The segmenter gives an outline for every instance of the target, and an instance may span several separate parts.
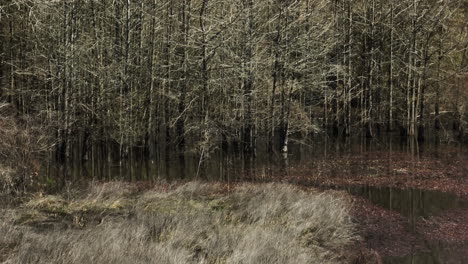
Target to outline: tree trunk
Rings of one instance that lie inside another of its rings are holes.
[[[247,10],[247,20],[245,23],[245,39],[244,62],[244,68],[245,76],[243,82],[244,114],[244,125],[242,135],[242,139],[244,147],[244,152],[250,153],[254,151],[253,124],[252,114],[253,80],[252,60],[253,54],[253,42],[253,0],[246,0],[244,3]]]
[[[390,36],[390,44],[389,42],[390,48],[390,62],[389,83],[390,89],[389,94],[389,117],[388,126],[387,126],[389,131],[393,131],[393,88],[394,84],[393,75],[393,66],[394,62],[393,53],[394,31],[394,12],[393,1],[391,4],[391,15]]]

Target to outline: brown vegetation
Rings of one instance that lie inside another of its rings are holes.
[[[22,191],[26,188],[38,183],[37,177],[41,168],[40,163],[48,153],[53,145],[49,129],[46,125],[37,120],[25,115],[19,117],[13,105],[0,103],[0,193]]]
[[[351,260],[347,249],[358,240],[349,212],[350,205],[346,200],[332,193],[319,193],[315,191],[302,191],[289,185],[276,184],[260,185],[241,185],[229,194],[219,193],[220,186],[212,184],[188,183],[168,190],[159,186],[140,193],[137,187],[119,183],[107,183],[93,186],[85,192],[70,192],[55,196],[37,194],[18,202],[19,206],[2,208],[0,219],[0,261],[7,263],[347,263]]]

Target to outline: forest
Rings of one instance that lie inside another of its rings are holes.
[[[236,145],[246,152],[254,152],[258,141],[266,141],[271,149],[287,152],[290,137],[300,138],[317,132],[340,137],[355,136],[373,137],[389,131],[424,140],[426,133],[454,131],[457,138],[466,138],[468,89],[467,84],[467,25],[468,5],[466,1],[405,0],[399,1],[367,0],[337,0],[277,1],[269,0],[91,1],[3,0],[0,9],[0,95],[3,122],[14,122],[19,127],[27,125],[33,130],[47,131],[45,135],[57,161],[84,160],[101,157],[117,160],[130,158],[137,153],[152,157],[159,147],[204,153],[228,145]],[[29,120],[26,125],[8,117],[20,117]]]
[[[400,263],[464,263],[468,255],[468,0],[0,0],[0,263],[194,263],[261,263],[282,264],[319,263],[387,264]]]

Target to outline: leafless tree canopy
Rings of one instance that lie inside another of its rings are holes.
[[[129,157],[137,150],[151,155],[157,145],[177,146],[181,151],[194,150],[206,153],[223,144],[239,143],[245,151],[253,151],[259,138],[267,139],[271,147],[287,151],[289,137],[320,131],[342,135],[360,134],[371,137],[383,130],[397,130],[406,135],[424,138],[424,128],[453,129],[440,120],[450,114],[455,129],[462,135],[466,126],[467,78],[467,25],[468,3],[464,0],[390,0],[301,0],[144,0],[140,1],[108,0],[2,0],[0,4],[0,103],[13,105],[19,116],[38,118],[51,129],[49,135],[56,139],[55,150],[58,159],[85,159],[111,155],[121,158]]]

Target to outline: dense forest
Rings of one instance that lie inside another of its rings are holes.
[[[60,161],[92,159],[98,157],[113,159],[131,158],[136,153],[153,156],[159,147],[204,153],[233,144],[247,152],[253,152],[260,138],[272,148],[286,153],[291,136],[299,138],[319,132],[341,137],[352,136],[374,137],[388,131],[423,140],[428,131],[454,131],[461,137],[466,136],[468,91],[468,1],[464,0],[356,0],[137,0],[0,0],[0,117],[2,145],[21,149],[16,155],[20,158],[27,153],[51,148],[54,158]]]
[[[0,263],[110,263],[114,264],[153,263],[190,264],[204,263],[269,263],[274,264],[343,263],[466,263],[468,249],[468,0],[0,0]]]

